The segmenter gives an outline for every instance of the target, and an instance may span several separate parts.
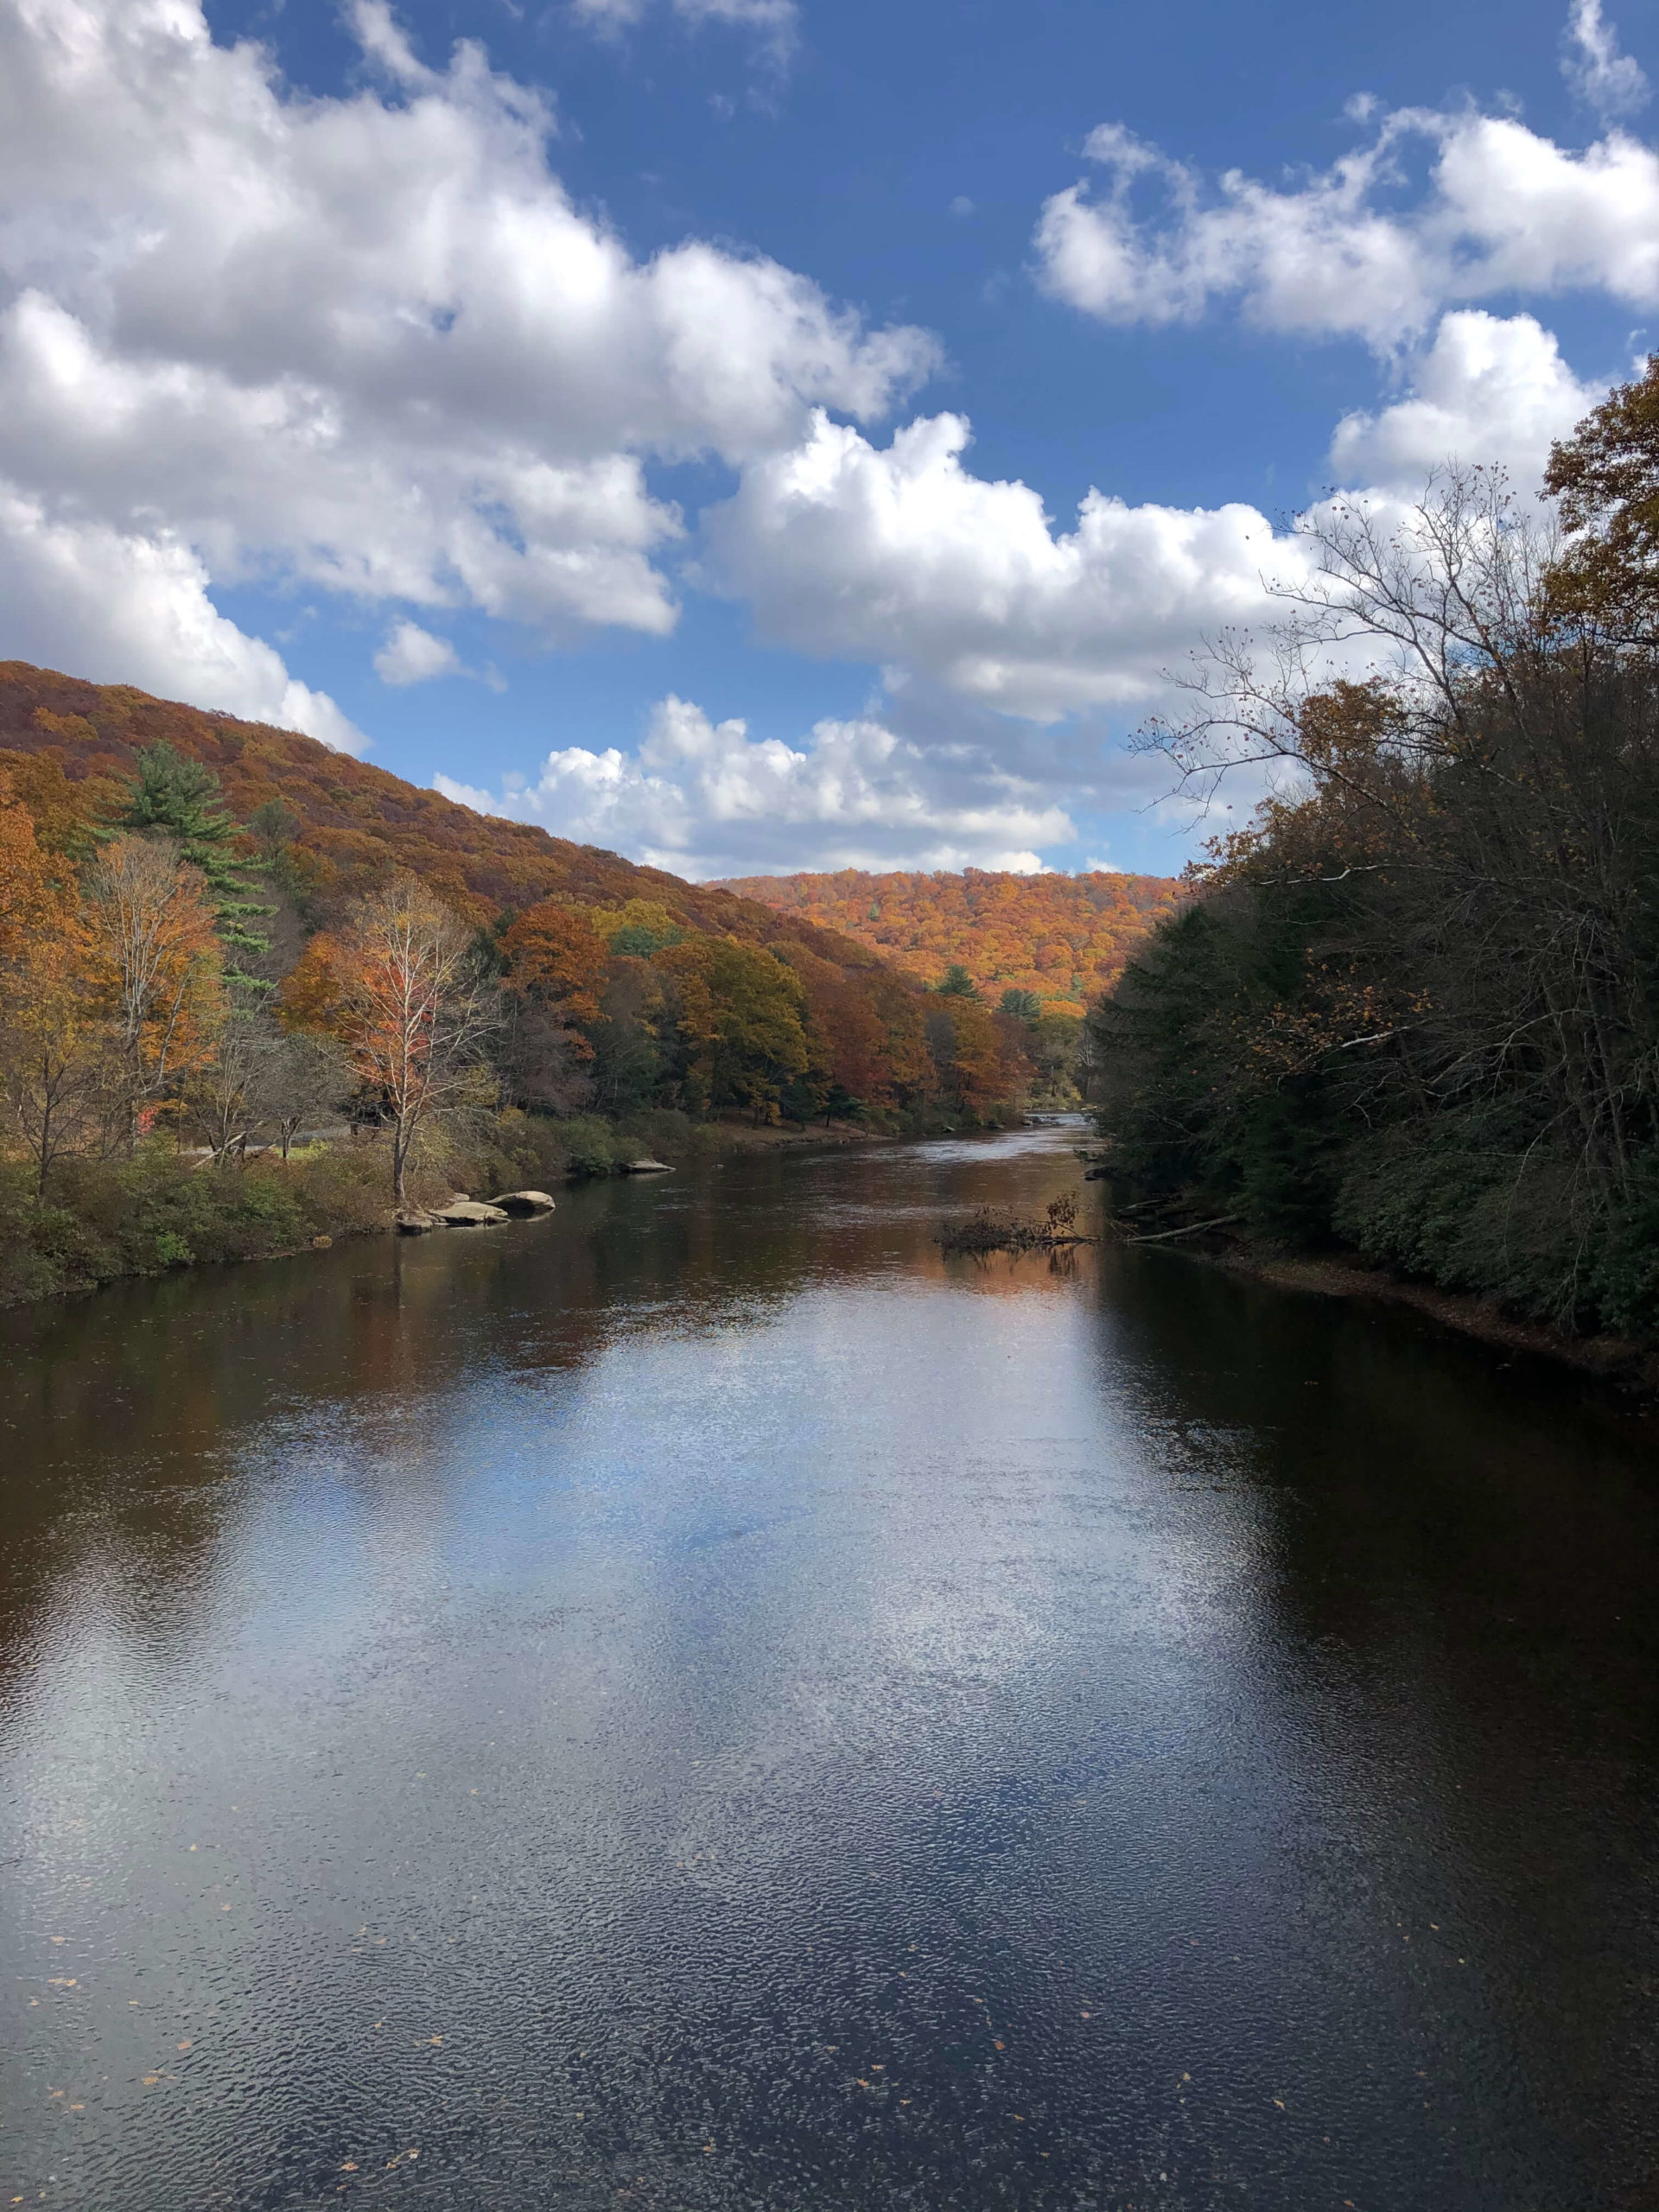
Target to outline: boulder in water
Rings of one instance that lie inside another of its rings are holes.
[[[556,1202],[550,1194],[537,1190],[526,1189],[498,1195],[491,1203],[511,1214],[522,1215],[544,1214],[555,1210]]]
[[[455,1200],[435,1211],[435,1218],[438,1225],[467,1227],[491,1225],[507,1220],[508,1217],[505,1211],[497,1205],[470,1200]]]
[[[672,1172],[670,1164],[648,1158],[640,1158],[622,1164],[620,1172],[626,1174],[645,1174]]]
[[[438,1216],[424,1209],[407,1207],[398,1211],[396,1216],[396,1226],[399,1234],[417,1235],[430,1232],[444,1225]]]

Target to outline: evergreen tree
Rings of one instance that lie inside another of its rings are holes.
[[[276,911],[273,906],[252,899],[245,871],[251,864],[235,849],[244,832],[224,802],[219,779],[206,765],[188,758],[162,740],[139,751],[125,805],[115,825],[120,829],[141,831],[160,829],[177,840],[182,858],[202,873],[220,936],[232,956],[226,972],[232,981],[260,990],[269,988],[238,965],[238,957],[257,957],[269,950],[269,939],[248,925]]]

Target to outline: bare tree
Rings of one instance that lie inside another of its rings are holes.
[[[185,1104],[207,1143],[211,1162],[221,1166],[245,1158],[250,1143],[270,1133],[286,1160],[296,1134],[321,1116],[340,1109],[353,1085],[344,1052],[335,1039],[312,1033],[284,1031],[264,1007],[235,1008],[221,1030],[215,1058],[197,1072],[185,1090]]]
[[[342,1110],[353,1084],[343,1049],[332,1039],[308,1032],[287,1032],[274,1030],[257,1068],[253,1099],[258,1126],[273,1133],[284,1161],[300,1133]]]
[[[222,953],[202,872],[183,861],[176,839],[126,833],[105,844],[88,875],[85,909],[96,950],[110,970],[115,1037],[124,1073],[122,1107],[129,1144],[136,1138],[143,1112],[213,1059],[226,1009]]]
[[[334,986],[328,1025],[344,1045],[352,1071],[363,1088],[379,1099],[391,1132],[393,1188],[397,1204],[407,1205],[406,1175],[411,1153],[423,1130],[437,1117],[481,1103],[494,1092],[486,1050],[500,1023],[498,988],[480,969],[470,932],[414,878],[402,876],[359,906],[349,927],[328,950]]]

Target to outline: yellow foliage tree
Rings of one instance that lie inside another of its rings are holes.
[[[719,1111],[735,1106],[748,1111],[756,1122],[775,1118],[783,1086],[806,1072],[810,1059],[804,1025],[805,994],[799,978],[770,953],[732,938],[695,938],[657,953],[651,966],[664,984],[668,1002],[664,1026],[672,1034],[685,1100],[694,1111]]]

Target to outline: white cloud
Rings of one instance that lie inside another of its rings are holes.
[[[440,71],[420,59],[384,0],[355,0],[348,18],[369,64],[393,89],[325,99],[289,93],[263,48],[214,44],[197,0],[9,0],[0,10],[0,469],[48,522],[191,549],[213,581],[286,581],[424,609],[474,606],[557,640],[610,623],[660,636],[674,625],[675,600],[653,557],[680,534],[678,514],[647,493],[645,460],[714,453],[735,461],[801,435],[816,403],[875,416],[932,365],[933,343],[913,329],[869,330],[789,270],[694,240],[639,263],[598,218],[576,207],[546,165],[551,118],[537,95],[489,70],[480,48],[463,42]]]
[[[786,49],[792,41],[798,27],[799,12],[794,0],[672,0],[676,14],[694,25],[715,23],[758,31],[774,49]]]
[[[54,519],[37,499],[0,480],[0,605],[7,653],[67,670],[95,682],[133,683],[162,695],[309,734],[338,750],[360,753],[367,741],[330,697],[293,679],[272,646],[247,636],[212,606],[205,569],[189,547],[163,535],[124,534],[101,522]]]
[[[1090,490],[1071,532],[1057,535],[1037,493],[1021,482],[986,482],[962,466],[970,428],[951,414],[912,422],[884,449],[820,413],[802,445],[749,465],[734,499],[707,518],[711,575],[748,600],[767,639],[809,651],[890,663],[1011,714],[1043,720],[1090,704],[1143,705],[1162,691],[1161,671],[1214,631],[1268,613],[1263,575],[1296,572],[1306,557],[1299,539],[1280,537],[1254,507],[1231,504],[1212,510],[1132,505]]]
[[[395,623],[372,660],[375,671],[384,683],[395,687],[404,687],[461,671],[461,664],[452,645],[406,618]]]
[[[1572,91],[1600,116],[1610,118],[1628,115],[1645,105],[1651,94],[1645,74],[1633,58],[1620,54],[1616,31],[1602,18],[1601,0],[1571,0],[1562,73]]]
[[[1091,489],[1068,529],[1055,522],[1029,485],[979,478],[966,466],[969,425],[956,414],[912,421],[882,446],[821,413],[799,446],[750,462],[732,499],[705,516],[703,572],[709,582],[749,601],[763,639],[799,650],[884,664],[892,706],[912,731],[920,726],[906,709],[925,690],[936,752],[972,709],[974,758],[1015,765],[1027,786],[1076,811],[1141,800],[1099,757],[1107,726],[1181,706],[1173,685],[1196,651],[1226,630],[1268,627],[1286,618],[1281,590],[1308,578],[1318,552],[1300,531],[1280,535],[1255,507],[1238,503],[1210,510],[1125,503]],[[1441,317],[1430,344],[1402,365],[1403,396],[1376,412],[1352,412],[1338,424],[1331,449],[1335,475],[1386,522],[1447,461],[1503,467],[1522,496],[1535,484],[1550,447],[1599,402],[1605,387],[1579,379],[1536,320],[1464,308]],[[1040,759],[1031,723],[1058,723]]]
[[[366,60],[377,65],[394,81],[407,87],[427,89],[437,84],[435,74],[419,60],[409,39],[394,17],[388,0],[349,0],[343,12]]]
[[[794,50],[799,28],[799,10],[796,0],[670,0],[673,15],[694,29],[713,24],[755,33],[762,57],[779,67],[787,61]],[[572,0],[572,12],[577,20],[601,30],[614,33],[634,25],[645,17],[649,0]]]
[[[1084,149],[1103,175],[1103,189],[1080,181],[1046,202],[1035,235],[1039,278],[1052,294],[1108,322],[1164,324],[1196,320],[1214,301],[1236,299],[1248,320],[1276,331],[1361,338],[1384,352],[1420,337],[1443,306],[1517,291],[1535,296],[1589,289],[1638,308],[1659,304],[1659,156],[1616,129],[1580,153],[1564,149],[1511,118],[1403,109],[1382,116],[1369,143],[1302,182],[1280,189],[1230,170],[1211,192],[1198,174],[1113,124],[1096,129]],[[1149,190],[1162,201],[1160,213],[1141,213],[1139,199]],[[1426,156],[1427,175],[1414,185],[1409,163]]]
[[[1410,396],[1376,413],[1352,412],[1339,423],[1332,444],[1332,465],[1343,483],[1376,486],[1409,494],[1421,492],[1428,473],[1451,461],[1501,466],[1522,493],[1539,481],[1552,442],[1566,435],[1605,395],[1605,387],[1581,382],[1561,357],[1557,339],[1527,315],[1500,320],[1482,310],[1458,310],[1443,317],[1432,346],[1415,365]]]
[[[550,752],[535,783],[494,796],[440,774],[434,783],[446,796],[483,811],[535,822],[555,834],[605,846],[693,878],[786,868],[845,867],[1038,869],[1036,846],[1069,842],[1076,833],[1065,810],[1035,784],[988,761],[976,747],[919,746],[872,719],[819,721],[798,747],[751,737],[743,720],[713,722],[699,707],[671,696],[659,703],[636,757],[574,747]]]

